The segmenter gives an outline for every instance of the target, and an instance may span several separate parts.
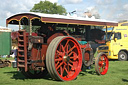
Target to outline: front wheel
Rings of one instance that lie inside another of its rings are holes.
[[[121,61],[126,61],[128,58],[128,57],[126,53],[127,52],[121,51],[120,51],[118,55],[118,60]]]
[[[98,53],[96,57],[95,64],[95,69],[97,74],[100,75],[105,75],[106,74],[108,70],[109,62],[106,54],[102,52],[100,53]]]

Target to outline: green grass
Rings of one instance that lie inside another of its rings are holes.
[[[83,72],[81,72],[78,76],[76,80],[65,82],[58,81],[52,80],[53,79],[49,76],[44,77],[46,78],[38,79],[26,79],[20,72],[19,73],[15,67],[15,69],[10,67],[2,68],[0,68],[0,85],[128,85],[128,61],[110,61],[109,64],[109,69],[106,75],[102,76],[100,76],[96,75],[94,66],[93,65],[91,70],[87,70]]]
[[[5,59],[9,60],[13,60],[15,59],[11,57],[9,58],[4,58],[0,57],[1,60],[5,60]]]

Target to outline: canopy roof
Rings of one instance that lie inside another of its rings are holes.
[[[22,13],[16,14],[6,19],[6,23],[7,25],[10,24],[19,24],[19,21],[21,21],[21,25],[27,25],[29,21],[27,20],[31,20],[32,21],[32,25],[40,25],[39,20],[40,22],[49,23],[53,23],[64,24],[68,24],[83,25],[89,25],[104,26],[118,26],[118,22],[112,21],[103,20],[99,19],[94,19],[79,17],[68,16],[53,14],[49,14],[37,13],[33,12],[29,12],[27,13]]]

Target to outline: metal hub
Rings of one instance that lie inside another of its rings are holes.
[[[102,66],[106,66],[106,63],[102,63]]]
[[[63,59],[65,62],[69,62],[70,58],[69,56],[65,55],[64,57],[63,55]]]
[[[121,59],[125,59],[125,55],[123,54],[121,54],[120,57]]]

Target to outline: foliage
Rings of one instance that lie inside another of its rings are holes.
[[[39,3],[34,5],[34,7],[29,11],[32,12],[37,12],[51,14],[58,14],[62,15],[66,14],[66,9],[61,5],[56,4],[58,3],[52,3],[48,1],[40,1]]]
[[[36,32],[36,30],[37,30],[41,27],[39,26],[32,26],[32,32]],[[25,32],[29,32],[29,26],[25,25],[24,25],[21,27],[27,31]]]
[[[62,82],[53,80],[52,79],[49,75],[43,78],[39,79],[28,79],[24,77],[21,73],[22,72],[17,71],[17,68],[8,67],[4,68],[0,68],[0,73],[1,77],[0,81],[0,85],[44,85],[42,84],[49,85],[127,85],[128,83],[128,61],[109,61],[109,67],[108,71],[106,75],[100,76],[96,75],[95,70],[95,69],[94,65],[93,65],[91,70],[85,70],[85,71],[80,73],[76,80],[66,82]]]
[[[34,5],[34,7],[29,11],[32,12],[36,12],[50,14],[54,14],[65,15],[66,13],[66,9],[61,5],[56,4],[58,3],[52,3],[48,1],[40,1],[40,2]],[[40,26],[32,26],[32,32],[35,32],[39,27]],[[24,26],[23,24],[22,28],[26,30],[28,33],[29,31],[29,26]]]

